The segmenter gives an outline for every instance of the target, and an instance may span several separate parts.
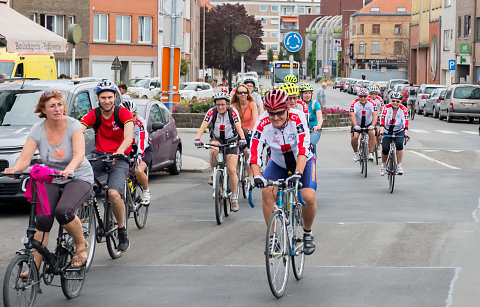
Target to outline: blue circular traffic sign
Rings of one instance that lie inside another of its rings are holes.
[[[289,32],[285,37],[284,41],[284,45],[287,50],[291,52],[295,52],[301,49],[303,42],[303,40],[300,34],[296,32]]]

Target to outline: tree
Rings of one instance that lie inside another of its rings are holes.
[[[316,53],[316,42],[313,42],[312,45],[311,49],[308,53],[307,61],[307,65],[309,72],[311,76],[315,77],[315,71]]]
[[[298,52],[293,53],[294,59],[294,61],[296,61],[300,63],[301,62],[301,58],[300,51],[296,51]]]
[[[272,49],[270,47],[267,52],[267,61],[271,63],[272,61],[273,63],[274,57],[274,53]]]
[[[286,56],[282,47],[280,47],[280,50],[278,54],[278,61],[283,61],[287,59],[287,56]]]
[[[252,45],[249,51],[244,54],[245,65],[249,66],[261,53],[263,31],[260,19],[257,21],[253,15],[248,15],[244,6],[239,4],[222,4],[214,7],[206,12],[205,23],[205,41],[206,49],[205,58],[206,66],[210,68],[217,68],[223,70],[224,72],[228,70],[229,49],[229,15],[232,15],[232,28],[233,38],[240,34],[244,34],[250,37]],[[233,61],[232,66],[234,70],[239,71],[240,67],[241,54],[233,49]],[[200,30],[201,48],[203,47],[203,26]],[[201,14],[201,19],[200,24],[203,24],[203,14]],[[203,61],[199,65],[203,67]],[[200,53],[203,54],[202,48]]]
[[[180,70],[180,75],[183,76],[187,75],[189,71],[189,66],[187,61],[183,58],[181,59]]]

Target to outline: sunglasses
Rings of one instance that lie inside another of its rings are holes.
[[[238,91],[237,94],[240,95],[244,94],[248,94],[248,92],[246,91]]]
[[[226,104],[215,104],[215,106],[222,107],[224,107],[228,105]]]
[[[394,103],[400,103],[401,101],[400,100],[396,100],[392,99],[391,102]]]
[[[272,112],[267,110],[269,116],[273,118],[276,116],[279,117],[283,116],[287,110],[288,109],[284,109],[284,110],[276,112]]]
[[[365,95],[360,95],[357,97],[362,98],[367,98],[367,96]]]
[[[46,98],[50,98],[54,96],[56,96],[62,94],[58,91],[54,90],[47,90],[41,95],[44,96]]]

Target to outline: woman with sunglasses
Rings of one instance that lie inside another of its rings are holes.
[[[317,187],[315,166],[316,162],[315,155],[310,150],[310,135],[307,122],[303,112],[289,107],[287,102],[288,94],[281,90],[274,90],[266,94],[264,105],[267,111],[260,118],[255,127],[251,143],[251,156],[249,162],[255,175],[254,182],[256,187],[262,188],[262,198],[264,218],[267,224],[274,209],[275,195],[273,187],[266,187],[268,181],[273,181],[285,178],[290,186],[294,186],[299,182],[303,183],[302,196],[306,203],[302,210],[304,221],[304,250],[306,255],[312,254],[315,249],[314,239],[311,231],[316,212],[315,192]],[[263,147],[268,145],[271,149],[271,158],[262,176],[260,167]]]
[[[250,145],[250,140],[249,135],[253,129],[256,122],[258,118],[258,113],[257,106],[253,97],[247,86],[248,85],[243,84],[238,85],[232,98],[231,105],[237,110],[238,110],[241,121],[241,126],[244,132],[246,139],[248,145]],[[251,168],[247,163],[247,171],[250,182],[253,182],[253,174]],[[247,160],[249,156],[248,150],[246,150],[245,156]]]
[[[354,152],[353,155],[353,159],[355,162],[359,162],[358,143],[361,128],[368,128],[369,142],[369,146],[368,161],[374,161],[373,153],[376,140],[375,139],[375,124],[377,121],[378,113],[376,104],[368,98],[369,91],[365,88],[358,89],[358,98],[353,101],[350,108],[350,118],[352,123],[351,132],[351,145]]]
[[[209,110],[206,114],[204,120],[197,133],[194,143],[195,147],[201,147],[202,143],[200,139],[205,130],[211,125],[212,132],[210,136],[210,143],[217,144],[221,143],[226,144],[237,140],[237,136],[241,137],[237,144],[242,147],[247,145],[241,125],[237,110],[230,106],[230,96],[222,91],[213,96],[214,107]],[[238,194],[236,194],[238,189],[238,179],[236,174],[236,170],[238,157],[238,147],[228,149],[226,158],[228,174],[229,184],[232,192],[232,196],[230,200],[231,206],[231,210],[236,213],[239,210],[238,201]],[[212,147],[210,150],[210,166],[213,170],[213,163],[217,161],[218,152],[217,148]],[[209,179],[209,184],[213,184],[213,173]]]
[[[53,179],[52,183],[45,183],[51,215],[38,215],[36,221],[36,231],[34,238],[47,247],[51,229],[56,218],[68,234],[72,236],[75,242],[76,250],[70,266],[77,268],[86,264],[88,247],[83,235],[82,223],[75,214],[76,209],[90,197],[92,191],[93,177],[93,170],[85,156],[85,141],[82,126],[78,120],[66,116],[66,105],[60,92],[53,90],[48,90],[41,95],[34,111],[41,118],[45,120],[32,126],[20,156],[13,167],[5,169],[5,174],[12,174],[17,171],[21,172],[28,168],[37,149],[44,165],[58,172],[64,177],[60,179]],[[34,257],[38,269],[43,257],[35,250]],[[73,180],[68,179],[68,175],[75,175]]]
[[[381,120],[380,133],[382,137],[384,134],[393,135],[404,136],[405,140],[409,142],[410,138],[408,135],[408,109],[402,103],[403,95],[399,92],[392,92],[390,95],[390,104],[387,104],[383,109]],[[390,147],[390,143],[394,140],[396,145],[397,167],[397,174],[401,176],[404,172],[403,165],[403,152],[404,138],[383,138],[382,143],[382,162],[380,170],[380,175],[385,176],[385,165],[388,155]]]

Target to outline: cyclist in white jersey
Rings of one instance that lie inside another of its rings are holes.
[[[383,109],[384,105],[383,99],[377,94],[381,91],[378,85],[375,84],[370,87],[369,92],[370,90],[370,96],[367,98],[371,100],[377,105],[377,111],[380,115]],[[377,138],[376,136],[377,144],[378,149],[380,146],[380,142],[381,138],[380,133],[380,116],[377,117],[376,128],[376,132]]]
[[[375,125],[378,116],[376,103],[367,98],[369,93],[366,88],[361,88],[358,92],[358,98],[353,101],[350,108],[350,118],[352,123],[351,134],[351,145],[354,151],[353,158],[355,162],[359,161],[358,142],[361,128],[368,128],[369,142],[369,147],[368,160],[373,162],[373,152],[376,140],[375,139]]]

